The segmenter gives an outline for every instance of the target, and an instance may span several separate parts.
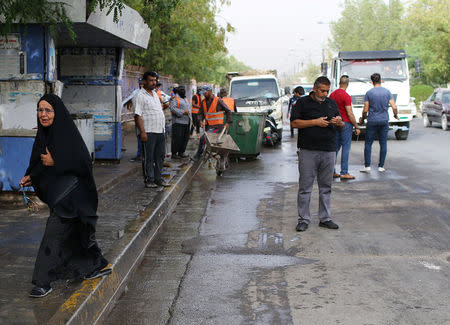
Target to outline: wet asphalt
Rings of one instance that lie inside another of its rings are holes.
[[[249,162],[233,162],[222,178],[216,177],[214,169],[205,165],[196,176],[191,186],[152,244],[124,293],[104,323],[111,324],[450,324],[450,267],[450,198],[450,133],[436,128],[424,129],[420,119],[414,119],[408,141],[399,141],[390,133],[385,173],[376,172],[378,145],[373,146],[373,171],[369,174],[359,173],[363,158],[363,141],[353,142],[350,160],[350,172],[357,177],[354,181],[334,181],[332,197],[333,220],[340,225],[340,230],[327,230],[317,226],[318,195],[316,185],[311,202],[312,222],[309,229],[302,234],[295,231],[297,219],[296,203],[298,172],[295,140],[286,131],[281,147],[264,148],[259,159]]]

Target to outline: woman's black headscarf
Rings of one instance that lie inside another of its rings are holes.
[[[38,118],[38,130],[33,147],[29,166],[25,174],[31,176],[34,188],[40,199],[47,203],[47,199],[50,191],[54,190],[54,184],[63,177],[69,175],[73,175],[77,177],[80,185],[76,191],[73,191],[69,197],[58,204],[61,211],[69,217],[82,216],[95,216],[97,207],[98,200],[96,188],[92,172],[92,160],[85,144],[77,128],[63,102],[58,96],[51,94],[46,94],[39,100],[38,104],[43,100],[47,101],[53,108],[55,113],[53,123],[48,127],[43,127]],[[46,154],[47,147],[54,161],[54,166],[48,168],[42,164],[40,154]],[[49,206],[52,209],[56,207]]]

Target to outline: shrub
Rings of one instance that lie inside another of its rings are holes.
[[[410,95],[411,97],[415,97],[415,102],[417,107],[419,108],[419,104],[430,96],[434,90],[433,86],[423,84],[419,84],[419,85],[412,86],[410,90]]]

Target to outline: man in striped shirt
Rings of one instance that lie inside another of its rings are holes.
[[[164,154],[165,138],[164,139],[165,125],[165,118],[160,100],[155,90],[158,76],[157,72],[149,71],[143,74],[144,86],[136,96],[135,115],[135,120],[140,132],[140,137],[142,144],[142,162],[145,186],[151,188],[162,186],[169,186],[163,180],[161,174],[163,163],[161,158]]]

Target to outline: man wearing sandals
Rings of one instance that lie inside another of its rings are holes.
[[[341,166],[340,175],[334,171],[333,178],[350,179],[356,178],[348,173],[348,165],[349,155],[351,147],[353,128],[354,126],[356,135],[360,135],[360,130],[353,113],[351,105],[352,100],[350,95],[346,91],[349,84],[349,78],[346,74],[340,77],[339,88],[333,92],[330,96],[336,103],[339,109],[340,114],[345,125],[343,129],[336,132],[336,158],[342,146],[341,159]]]

